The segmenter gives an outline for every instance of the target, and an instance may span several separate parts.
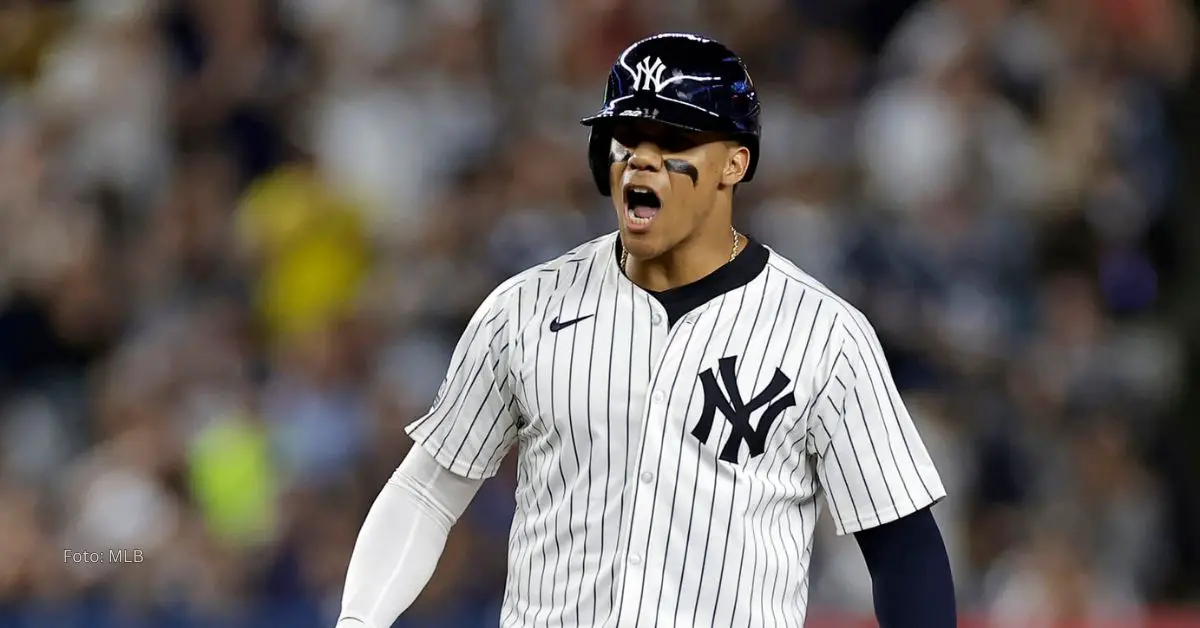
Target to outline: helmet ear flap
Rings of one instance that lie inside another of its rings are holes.
[[[611,195],[610,186],[611,132],[607,130],[602,123],[591,127],[588,146],[588,162],[595,183],[601,195],[607,197]]]

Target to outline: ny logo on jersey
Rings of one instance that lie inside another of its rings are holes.
[[[752,458],[763,454],[768,434],[773,424],[784,410],[796,405],[794,393],[780,394],[792,381],[777,367],[771,381],[763,390],[753,395],[748,402],[744,401],[736,380],[736,356],[721,358],[718,362],[718,368],[725,392],[721,388],[711,368],[699,374],[704,394],[704,404],[700,418],[691,433],[703,444],[707,444],[713,425],[715,415],[718,410],[730,424],[731,432],[724,444],[719,455],[720,460],[737,464],[739,460],[739,451],[743,442],[747,444]],[[750,425],[751,414],[767,406],[755,427]]]
[[[660,58],[656,57],[652,60],[648,57],[643,59],[637,64],[634,75],[634,90],[652,90],[657,93],[662,91],[669,81],[664,81],[662,75],[665,70],[665,66]]]

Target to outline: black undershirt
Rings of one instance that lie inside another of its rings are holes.
[[[745,239],[745,247],[734,259],[697,281],[663,291],[646,291],[662,304],[667,313],[669,325],[673,325],[684,316],[704,304],[726,293],[747,285],[764,271],[769,257],[769,250],[750,236],[742,234]],[[614,251],[619,262],[623,250],[619,237]]]

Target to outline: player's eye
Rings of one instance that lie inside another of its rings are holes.
[[[646,134],[633,127],[621,126],[616,126],[613,131],[613,138],[621,145],[631,150],[652,139]]]
[[[660,151],[667,153],[681,153],[693,149],[702,142],[698,137],[682,131],[666,130],[655,133],[650,133],[634,127],[617,127],[613,133],[613,137],[619,144],[632,150],[645,143],[656,145]]]
[[[699,145],[701,142],[698,138],[690,134],[683,132],[676,132],[672,131],[664,134],[657,139],[657,144],[663,151],[671,153],[681,153],[692,149]]]

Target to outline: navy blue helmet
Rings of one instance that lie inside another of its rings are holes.
[[[760,103],[754,86],[742,60],[724,45],[711,39],[691,34],[666,33],[653,36],[634,43],[619,56],[610,73],[605,91],[603,107],[597,113],[581,120],[582,125],[591,127],[588,152],[589,165],[602,195],[610,195],[609,177],[611,133],[611,123],[618,118],[648,119],[690,131],[721,133],[738,141],[750,150],[751,157],[743,182],[752,179],[757,164],[760,132]]]

